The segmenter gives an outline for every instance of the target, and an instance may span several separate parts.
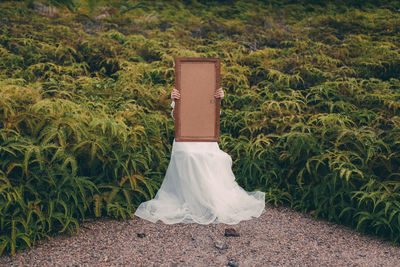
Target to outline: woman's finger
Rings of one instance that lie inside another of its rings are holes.
[[[218,88],[218,89],[215,94],[215,97],[218,98],[223,98],[224,97],[224,93],[222,89],[223,88]]]
[[[180,98],[180,94],[178,90],[175,88],[174,87],[171,93],[171,98],[174,99],[178,99]]]

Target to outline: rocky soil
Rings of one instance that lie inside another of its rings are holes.
[[[342,225],[338,225],[325,221],[314,221],[310,215],[297,212],[285,207],[275,208],[266,204],[266,212],[258,218],[242,222],[236,225],[214,224],[209,225],[189,224],[168,225],[161,222],[153,223],[137,217],[123,221],[103,219],[82,224],[79,234],[72,236],[58,236],[32,249],[20,252],[14,257],[6,256],[0,257],[0,265],[5,266],[400,266],[400,248],[379,238],[362,234]]]

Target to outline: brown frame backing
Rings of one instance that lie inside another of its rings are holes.
[[[214,94],[220,86],[221,79],[220,76],[220,58],[209,58],[177,57],[175,60],[175,87],[181,94],[181,99],[175,99],[174,113],[175,131],[175,141],[180,142],[220,142],[220,116],[221,98],[215,98]],[[193,88],[198,88],[189,92],[188,84],[193,84]],[[215,83],[206,79],[208,77],[215,77]],[[182,103],[182,96],[187,99],[185,104]],[[210,87],[211,83],[215,85],[214,91]],[[204,93],[199,93],[199,90],[204,90]],[[208,117],[214,113],[214,118]],[[214,73],[210,73],[210,69],[215,71]],[[185,77],[181,77],[183,72]],[[198,97],[196,100],[194,97]]]

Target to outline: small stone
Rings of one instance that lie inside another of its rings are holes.
[[[141,238],[145,237],[145,233],[137,233],[137,235],[140,239]]]
[[[233,228],[226,228],[225,231],[225,236],[235,236],[235,237],[239,236],[239,232],[238,234],[237,231]]]
[[[230,260],[230,262],[229,260],[227,266],[234,267],[238,267],[238,264],[234,261]]]
[[[215,245],[215,247],[221,250],[225,249],[229,248],[228,247],[224,242],[217,240],[214,245]]]

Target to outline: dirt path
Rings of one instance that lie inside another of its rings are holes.
[[[284,207],[276,208],[266,204],[266,212],[258,218],[232,225],[219,224],[213,225],[183,224],[167,225],[159,221],[155,224],[137,217],[125,221],[101,220],[83,224],[79,234],[71,237],[65,236],[58,236],[30,250],[20,252],[14,257],[4,256],[0,258],[0,265],[5,266],[166,266],[400,266],[400,248],[392,246],[390,242],[358,233],[347,227],[324,221],[315,221],[309,216]],[[224,235],[226,228],[234,228],[241,236],[236,237]],[[144,233],[144,237],[139,237],[138,233]]]

